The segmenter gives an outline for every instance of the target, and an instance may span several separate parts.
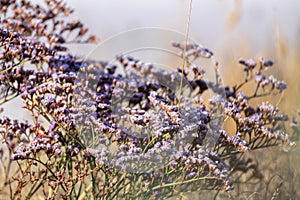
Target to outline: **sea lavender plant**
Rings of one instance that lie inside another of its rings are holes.
[[[146,63],[129,55],[116,55],[117,63],[111,64],[102,61],[88,60],[69,54],[67,43],[83,43],[96,41],[96,36],[87,36],[87,28],[79,21],[68,22],[68,16],[74,11],[61,1],[52,1],[46,0],[40,4],[34,4],[29,1],[6,0],[0,2],[1,19],[0,32],[0,91],[1,106],[13,98],[18,98],[22,101],[23,109],[29,111],[34,123],[15,120],[4,116],[0,118],[0,131],[2,144],[0,154],[3,165],[0,190],[1,195],[14,199],[27,199],[40,197],[46,199],[67,199],[164,198],[190,191],[205,190],[230,191],[234,189],[235,183],[242,180],[242,176],[252,172],[246,181],[260,179],[263,175],[254,161],[243,157],[244,153],[281,144],[288,146],[295,145],[283,130],[283,122],[289,120],[287,116],[280,113],[277,107],[267,102],[262,102],[258,105],[253,105],[250,100],[276,93],[280,93],[288,87],[285,82],[277,80],[274,76],[266,76],[265,71],[273,66],[274,62],[263,58],[246,60],[239,57],[238,62],[243,66],[246,80],[234,86],[224,86],[218,70],[219,64],[215,63],[216,81],[206,80],[204,68],[194,65],[195,59],[212,59],[213,52],[197,44],[184,44],[172,42],[173,46],[179,50],[178,55],[187,60],[187,65],[173,72],[167,72],[150,63]],[[232,119],[236,127],[235,133],[230,136],[222,126],[228,119]],[[241,89],[253,79],[256,83],[253,93],[248,94]],[[292,139],[297,140],[299,133],[299,122],[294,118]],[[201,95],[209,90],[215,94],[206,103]],[[179,89],[185,92],[178,94]]]

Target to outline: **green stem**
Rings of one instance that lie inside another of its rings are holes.
[[[55,174],[46,164],[39,160],[38,159],[32,158],[28,157],[30,158],[26,158],[26,159],[35,161],[41,164],[45,167],[46,167],[47,170],[52,174],[54,178],[58,180],[58,179]],[[66,190],[63,185],[61,185],[62,189],[66,192]]]
[[[152,188],[152,190],[160,189],[162,188],[169,187],[173,187],[175,186],[184,184],[193,182],[201,180],[204,180],[208,178],[209,177],[200,177],[202,178],[193,179],[185,181],[170,183],[165,184],[163,185],[159,185]]]

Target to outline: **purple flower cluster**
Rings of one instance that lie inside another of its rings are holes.
[[[68,18],[74,11],[62,1],[58,0],[45,0],[43,4],[35,4],[29,1],[23,0],[8,0],[0,2],[0,14],[5,13],[5,18],[0,18],[1,25],[0,28],[5,28],[23,35],[33,37],[42,40],[46,39],[51,48],[65,51],[68,49],[61,45],[59,45],[68,42],[80,43],[85,42],[95,42],[97,41],[96,37],[92,35],[88,37],[85,37],[88,31],[88,30],[79,20],[70,21]],[[70,37],[71,32],[74,37]],[[66,37],[68,33],[69,37]]]
[[[39,191],[53,199],[59,194],[61,198],[125,198],[129,199],[154,196],[158,198],[171,196],[185,191],[203,189],[233,191],[235,177],[253,171],[253,178],[262,178],[262,173],[252,159],[239,156],[257,149],[282,144],[289,146],[295,145],[282,130],[283,123],[288,120],[287,115],[281,114],[278,108],[267,102],[263,102],[257,105],[252,104],[252,99],[282,92],[287,87],[285,82],[277,80],[274,76],[266,76],[265,71],[275,65],[273,61],[260,58],[258,62],[253,59],[245,60],[239,57],[238,62],[243,66],[246,76],[243,82],[234,86],[223,86],[218,69],[218,63],[215,63],[216,81],[204,80],[205,70],[193,64],[196,59],[201,58],[211,59],[213,55],[212,51],[197,44],[184,44],[172,42],[173,46],[179,50],[179,56],[186,59],[188,65],[172,73],[158,68],[153,64],[144,62],[128,55],[118,55],[115,63],[109,64],[97,61],[81,59],[63,52],[68,50],[63,43],[70,42],[90,42],[95,40],[94,36],[85,37],[87,30],[79,21],[69,21],[64,18],[74,11],[58,0],[46,0],[43,6],[23,1],[0,1],[0,12],[6,14],[6,19],[0,19],[0,98],[2,104],[16,97],[20,97],[24,109],[30,112],[34,123],[16,121],[6,117],[0,117],[0,131],[1,139],[8,148],[12,162],[18,163],[18,172],[12,177],[7,176],[6,184],[11,188],[13,183],[17,186],[11,193],[12,198],[22,198],[22,191],[26,186],[31,187],[26,198],[31,198]],[[236,127],[234,134],[228,134],[223,125],[230,118]],[[253,94],[247,94],[240,89],[252,80],[255,84]],[[298,120],[294,118],[292,125],[294,132],[293,139],[298,139],[300,129]],[[206,101],[202,95],[209,90],[215,94]],[[66,37],[67,33],[75,37]],[[53,191],[52,195],[47,191]]]

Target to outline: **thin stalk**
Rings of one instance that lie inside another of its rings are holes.
[[[180,110],[181,97],[183,84],[184,70],[186,63],[187,60],[186,55],[187,44],[189,36],[190,19],[191,15],[192,7],[192,0],[190,0],[189,4],[188,19],[186,26],[185,40],[184,47],[183,55],[182,70],[181,78],[180,83],[180,91],[178,105],[178,110]]]
[[[124,187],[119,186],[125,181],[126,177],[127,174],[123,174],[123,176],[122,174],[118,182],[113,185],[111,189],[109,189],[108,193],[109,191],[110,195],[112,194],[114,195],[111,197],[110,198],[110,199],[114,199],[117,194],[118,196],[118,191],[119,191]],[[115,188],[117,189],[112,189]],[[112,193],[114,193],[116,194],[114,194]]]
[[[36,183],[31,189],[28,195],[27,196],[28,200],[29,199],[38,191],[41,186],[43,186],[44,182],[44,179],[43,179],[38,183],[40,184],[36,186],[36,184],[39,182],[36,182]],[[44,177],[45,179],[45,176]]]
[[[196,181],[208,179],[210,177],[202,177],[198,178],[185,181],[170,183],[162,185],[159,185],[152,188],[152,190],[160,189],[162,188],[169,187],[173,187],[175,186],[184,184],[194,182]]]
[[[34,158],[26,158],[26,159],[35,161],[41,164],[51,173],[54,178],[58,180],[57,176],[55,174],[46,164],[39,160]],[[66,192],[66,190],[63,185],[61,185],[62,189]]]

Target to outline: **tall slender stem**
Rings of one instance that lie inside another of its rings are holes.
[[[184,70],[186,63],[187,59],[186,56],[187,44],[189,36],[189,31],[191,15],[192,7],[192,0],[190,0],[189,4],[188,19],[186,27],[185,38],[184,48],[183,53],[183,57],[182,68],[181,72],[182,71],[180,83],[180,91],[178,105],[179,111],[180,109],[181,97],[183,84]]]

